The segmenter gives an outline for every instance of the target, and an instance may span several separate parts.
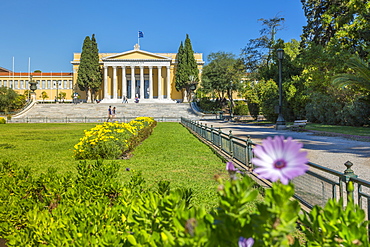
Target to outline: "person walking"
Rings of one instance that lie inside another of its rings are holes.
[[[108,111],[108,117],[107,122],[109,122],[112,118],[112,111],[111,106],[109,106]]]
[[[112,122],[113,120],[116,116],[116,107],[113,107],[112,114]]]

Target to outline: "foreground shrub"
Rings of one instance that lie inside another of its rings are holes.
[[[85,134],[74,147],[74,155],[76,159],[116,159],[129,152],[143,140],[149,136],[156,125],[156,121],[151,118],[145,117],[139,117],[128,123],[108,122],[97,125],[89,131],[85,130]]]
[[[294,194],[294,185],[289,181],[307,170],[305,152],[300,152],[301,145],[290,138],[277,137],[266,140],[254,149],[255,158],[251,162],[258,167],[254,170],[260,177],[274,181],[271,189],[265,189],[264,201],[255,201],[258,195],[254,181],[249,176],[241,177],[232,163],[228,161],[226,168],[229,175],[228,180],[217,175],[219,202],[215,209],[206,212],[203,206],[192,206],[192,191],[185,188],[171,189],[169,181],[160,181],[155,186],[146,184],[141,174],[127,169],[132,175],[130,182],[121,185],[117,180],[119,166],[115,162],[106,163],[99,161],[90,162],[84,161],[77,166],[78,173],[76,177],[57,175],[53,170],[34,178],[27,170],[5,162],[0,165],[0,237],[6,239],[8,246],[23,246],[25,242],[29,246],[49,245],[54,246],[234,246],[248,247],[255,246],[369,246],[365,213],[349,199],[345,208],[342,201],[330,200],[324,208],[317,206],[309,213],[302,213],[298,202],[291,199]],[[353,185],[349,184],[348,188],[353,191]],[[299,226],[302,239],[297,233]]]
[[[234,114],[237,115],[249,115],[249,111],[248,106],[244,101],[235,101]]]
[[[6,122],[5,118],[1,117],[0,118],[0,124],[5,124]]]

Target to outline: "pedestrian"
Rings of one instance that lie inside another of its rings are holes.
[[[127,97],[125,96],[123,96],[123,100],[122,103],[128,103]]]
[[[112,111],[111,106],[109,106],[108,111],[108,117],[107,122],[109,122],[111,120],[112,116]]]
[[[112,122],[113,120],[116,116],[116,107],[113,107],[112,114]]]

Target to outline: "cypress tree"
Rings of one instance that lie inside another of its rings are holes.
[[[101,69],[99,63],[99,58],[97,44],[93,33],[91,40],[89,36],[86,36],[83,44],[78,72],[77,83],[79,89],[86,92],[86,98],[88,102],[91,98],[91,102],[92,100],[91,93],[95,93],[99,88],[102,82],[102,78]]]
[[[92,47],[91,54],[92,63],[91,82],[91,86],[92,100],[95,99],[95,92],[99,90],[102,83],[103,78],[102,71],[101,67],[99,63],[99,52],[97,44],[95,37],[95,36],[93,33],[91,40],[91,49]]]
[[[91,41],[89,36],[86,36],[84,40],[80,59],[80,64],[78,70],[77,84],[80,90],[85,91],[87,94],[88,89],[88,85],[89,77],[88,78],[89,72],[89,65],[90,55],[89,57],[90,51]]]
[[[191,84],[199,81],[199,72],[192,47],[190,39],[188,33],[185,40],[185,44],[181,43],[178,51],[177,58],[178,63],[176,71],[175,78],[176,89],[179,91],[185,89],[187,96],[189,96],[190,90],[190,86]]]
[[[199,79],[199,72],[198,68],[194,55],[194,51],[193,51],[191,42],[188,33],[186,36],[185,42],[184,51],[186,62],[186,72],[188,76],[188,81],[190,76],[193,76],[196,81],[200,80]]]
[[[186,65],[184,57],[184,49],[182,41],[181,43],[176,57],[177,59],[177,65],[175,77],[175,82],[176,90],[179,91],[184,88],[185,82],[187,81],[186,70]]]

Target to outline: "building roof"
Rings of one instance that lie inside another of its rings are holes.
[[[71,76],[74,74],[71,72],[32,72],[31,73],[25,72],[14,72],[14,76],[17,77],[28,77],[31,75],[34,77],[58,77],[63,76],[63,77],[67,76]],[[12,77],[13,76],[13,72],[11,71],[4,71],[0,70],[0,76],[8,76]]]
[[[0,67],[0,72],[8,72],[6,73],[13,72],[9,70],[2,67]]]

